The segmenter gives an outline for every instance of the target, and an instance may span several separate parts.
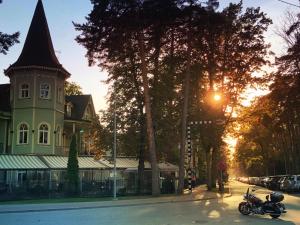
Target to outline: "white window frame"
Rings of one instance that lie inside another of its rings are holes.
[[[25,99],[30,98],[30,85],[27,83],[22,83],[20,84],[19,93],[19,98],[21,99]],[[23,85],[27,85],[27,88],[24,88]],[[24,93],[27,93],[27,97],[25,94]],[[23,97],[23,93],[24,95]]]
[[[29,127],[28,123],[24,122],[22,122],[18,125],[18,129],[17,142],[19,145],[24,145],[28,144],[29,138]],[[28,128],[26,129],[28,130],[24,129],[21,130],[21,126],[24,125]],[[27,136],[26,141],[26,143],[24,139],[25,135],[24,136],[25,132]],[[22,132],[22,143],[20,140],[21,136],[21,132]]]
[[[50,139],[51,129],[49,124],[45,122],[43,122],[39,124],[38,129],[38,144],[43,145],[50,145]],[[41,129],[42,126],[47,126],[47,130]],[[43,141],[42,142],[40,141],[41,137],[42,134],[44,136],[42,137]],[[47,142],[45,142],[45,134],[47,138],[46,137]]]
[[[43,99],[50,99],[51,91],[51,87],[49,83],[41,83],[40,86],[40,98]],[[47,85],[48,85],[48,89],[47,89],[44,87],[42,86]],[[47,93],[47,96],[44,94]]]

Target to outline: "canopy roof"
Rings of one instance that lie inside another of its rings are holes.
[[[56,156],[42,156],[42,159],[43,157],[45,163],[49,166],[50,169],[67,169],[68,157]],[[94,160],[94,158],[92,157],[78,157],[79,170],[80,169],[103,169],[108,168],[107,166],[103,164],[99,161]]]
[[[21,155],[0,155],[0,170],[19,170],[42,169],[60,169],[64,170],[67,169],[68,157],[60,156],[47,156]],[[113,162],[103,159],[97,160],[90,156],[84,157],[78,157],[79,169],[112,169],[114,165],[113,166]],[[116,158],[116,165],[117,169],[121,169],[138,170],[138,160],[133,158]],[[178,166],[170,163],[163,162],[158,164],[159,170],[162,171],[178,171]],[[145,162],[145,169],[151,169],[151,166],[149,162]]]
[[[23,170],[34,169],[48,169],[48,168],[41,160],[38,156],[34,156],[16,155],[0,155],[0,170],[20,170],[25,169]]]
[[[119,157],[121,158],[116,158],[116,167],[119,169],[124,169],[137,170],[138,168],[138,160],[134,158],[123,158]],[[157,164],[160,171],[178,171],[179,169],[179,167],[173,164],[165,162],[161,162]],[[113,162],[106,160],[101,159],[103,163],[110,167],[113,167]],[[145,162],[144,163],[144,168],[147,169],[151,169],[151,164],[147,161]]]

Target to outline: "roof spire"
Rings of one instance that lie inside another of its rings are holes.
[[[42,2],[41,0],[38,0],[33,17],[31,23],[24,45],[22,52],[17,61],[13,64],[7,69],[6,74],[9,70],[14,69],[28,67],[41,67],[51,69],[57,69],[64,73],[67,77],[70,75],[62,66],[59,62],[55,54],[47,22]]]

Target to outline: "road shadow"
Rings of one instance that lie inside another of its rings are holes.
[[[268,224],[293,225],[297,225],[294,222],[286,220],[285,218],[273,219],[268,215],[261,216],[259,215],[253,215],[245,216],[240,214],[237,208],[238,207],[233,204],[237,204],[236,199],[234,202],[231,197],[225,198],[219,198],[217,193],[211,194],[213,193],[204,194],[204,199],[208,198],[206,200],[200,201],[196,204],[199,206],[199,220],[194,223],[205,223],[216,221],[214,222],[219,222],[225,224],[249,224],[253,225]]]

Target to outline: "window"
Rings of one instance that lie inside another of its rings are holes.
[[[23,84],[21,84],[20,89],[20,95],[19,93],[20,98],[29,98],[29,85],[25,83]]]
[[[26,174],[27,175],[26,171],[17,171],[17,186],[22,186],[26,181],[26,176],[27,178]]]
[[[41,84],[40,87],[40,98],[45,99],[49,99],[50,97],[50,85],[48,84]]]
[[[28,144],[28,131],[29,133],[28,125],[24,123],[22,123],[21,125],[20,123],[19,130],[19,134],[18,143],[21,144]]]
[[[49,144],[49,128],[47,124],[41,124],[39,128],[39,144]]]
[[[87,110],[86,108],[85,119],[89,120],[90,118],[91,120],[92,114],[91,105],[88,105]]]
[[[71,110],[72,112],[72,107],[70,103],[69,102],[66,106],[66,110],[68,118],[69,117],[71,117],[71,112],[72,114]]]

